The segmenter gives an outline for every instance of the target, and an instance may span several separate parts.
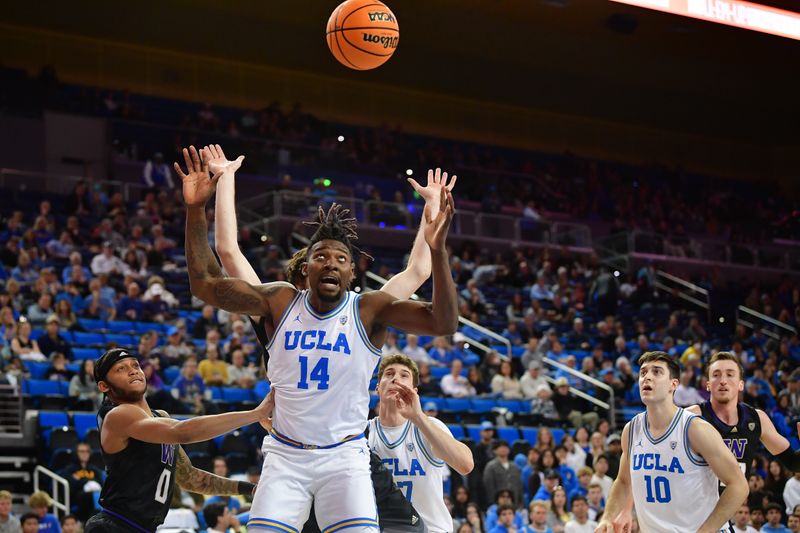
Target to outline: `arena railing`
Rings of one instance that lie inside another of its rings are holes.
[[[709,298],[709,294],[706,289],[661,270],[656,270],[656,279],[653,286],[670,293],[674,292],[677,296],[707,311],[710,309]],[[673,283],[678,287],[669,286],[668,283]]]
[[[62,517],[71,513],[70,498],[70,491],[69,482],[64,478],[58,475],[54,472],[38,464],[34,470],[33,483],[35,492],[43,489],[40,483],[40,475],[50,478],[52,485],[52,494],[53,506],[57,512],[62,513]]]
[[[23,426],[23,399],[19,389],[18,385],[0,385],[0,438],[11,438],[15,439],[24,437]]]
[[[598,388],[605,390],[609,393],[609,402],[604,402],[574,387],[570,386],[570,392],[575,395],[584,399],[608,412],[608,418],[613,427],[616,425],[615,399],[613,388],[601,381],[580,371],[574,369],[557,361],[545,356],[543,362],[556,369],[567,373]],[[555,383],[555,379],[551,377],[544,378],[553,385]]]
[[[753,309],[740,305],[737,308],[737,323],[745,326],[754,330],[759,330],[765,335],[775,340],[780,340],[783,335],[787,335],[792,336],[797,334],[797,329],[790,325],[768,316]]]

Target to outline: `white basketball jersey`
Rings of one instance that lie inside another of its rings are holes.
[[[392,475],[397,485],[418,512],[431,533],[453,532],[453,521],[443,501],[443,489],[444,471],[448,468],[446,463],[433,455],[431,445],[420,431],[409,421],[398,427],[382,427],[378,416],[369,421],[369,444],[371,449],[376,452]],[[451,436],[452,435],[447,426],[436,418],[430,417],[431,422]]]
[[[337,443],[349,436],[362,433],[366,427],[369,407],[369,383],[382,353],[370,343],[359,317],[359,295],[348,290],[339,306],[323,316],[311,308],[308,289],[299,292],[288,306],[267,347],[270,354],[269,371],[271,386],[275,391],[275,411],[273,417],[273,429],[289,439],[308,445],[326,446]]]
[[[719,499],[718,480],[704,459],[691,450],[688,439],[688,429],[692,420],[699,417],[679,408],[669,427],[661,437],[654,439],[649,431],[646,411],[638,415],[631,420],[628,446],[635,511],[642,531],[650,533],[677,533],[696,532],[712,512]]]

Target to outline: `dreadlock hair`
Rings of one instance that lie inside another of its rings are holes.
[[[348,217],[351,211],[339,204],[333,203],[326,213],[323,207],[319,205],[317,220],[312,222],[304,222],[304,225],[316,228],[315,232],[312,236],[306,250],[310,250],[314,244],[323,240],[335,240],[344,244],[350,252],[353,259],[358,254],[362,254],[372,261],[373,258],[354,245],[352,242],[358,239],[356,231],[356,219],[353,217]]]
[[[301,290],[305,287],[305,279],[302,274],[301,268],[307,257],[308,248],[304,247],[295,252],[286,265],[286,272],[288,280],[291,283]]]

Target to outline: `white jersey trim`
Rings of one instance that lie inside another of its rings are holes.
[[[379,358],[383,356],[382,350],[374,346],[370,340],[360,318],[359,302],[360,302],[361,295],[357,295],[353,300],[353,313],[359,335],[359,336],[366,347],[371,353]]]
[[[273,332],[273,334],[269,340],[269,342],[265,348],[268,353],[271,347],[274,342],[278,332],[288,317],[294,306],[299,299],[303,294],[304,291],[297,291],[295,295],[286,308]]]

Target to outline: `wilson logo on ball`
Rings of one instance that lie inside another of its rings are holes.
[[[380,43],[384,48],[396,48],[400,37],[392,37],[382,36],[365,33],[362,34],[364,42]]]

